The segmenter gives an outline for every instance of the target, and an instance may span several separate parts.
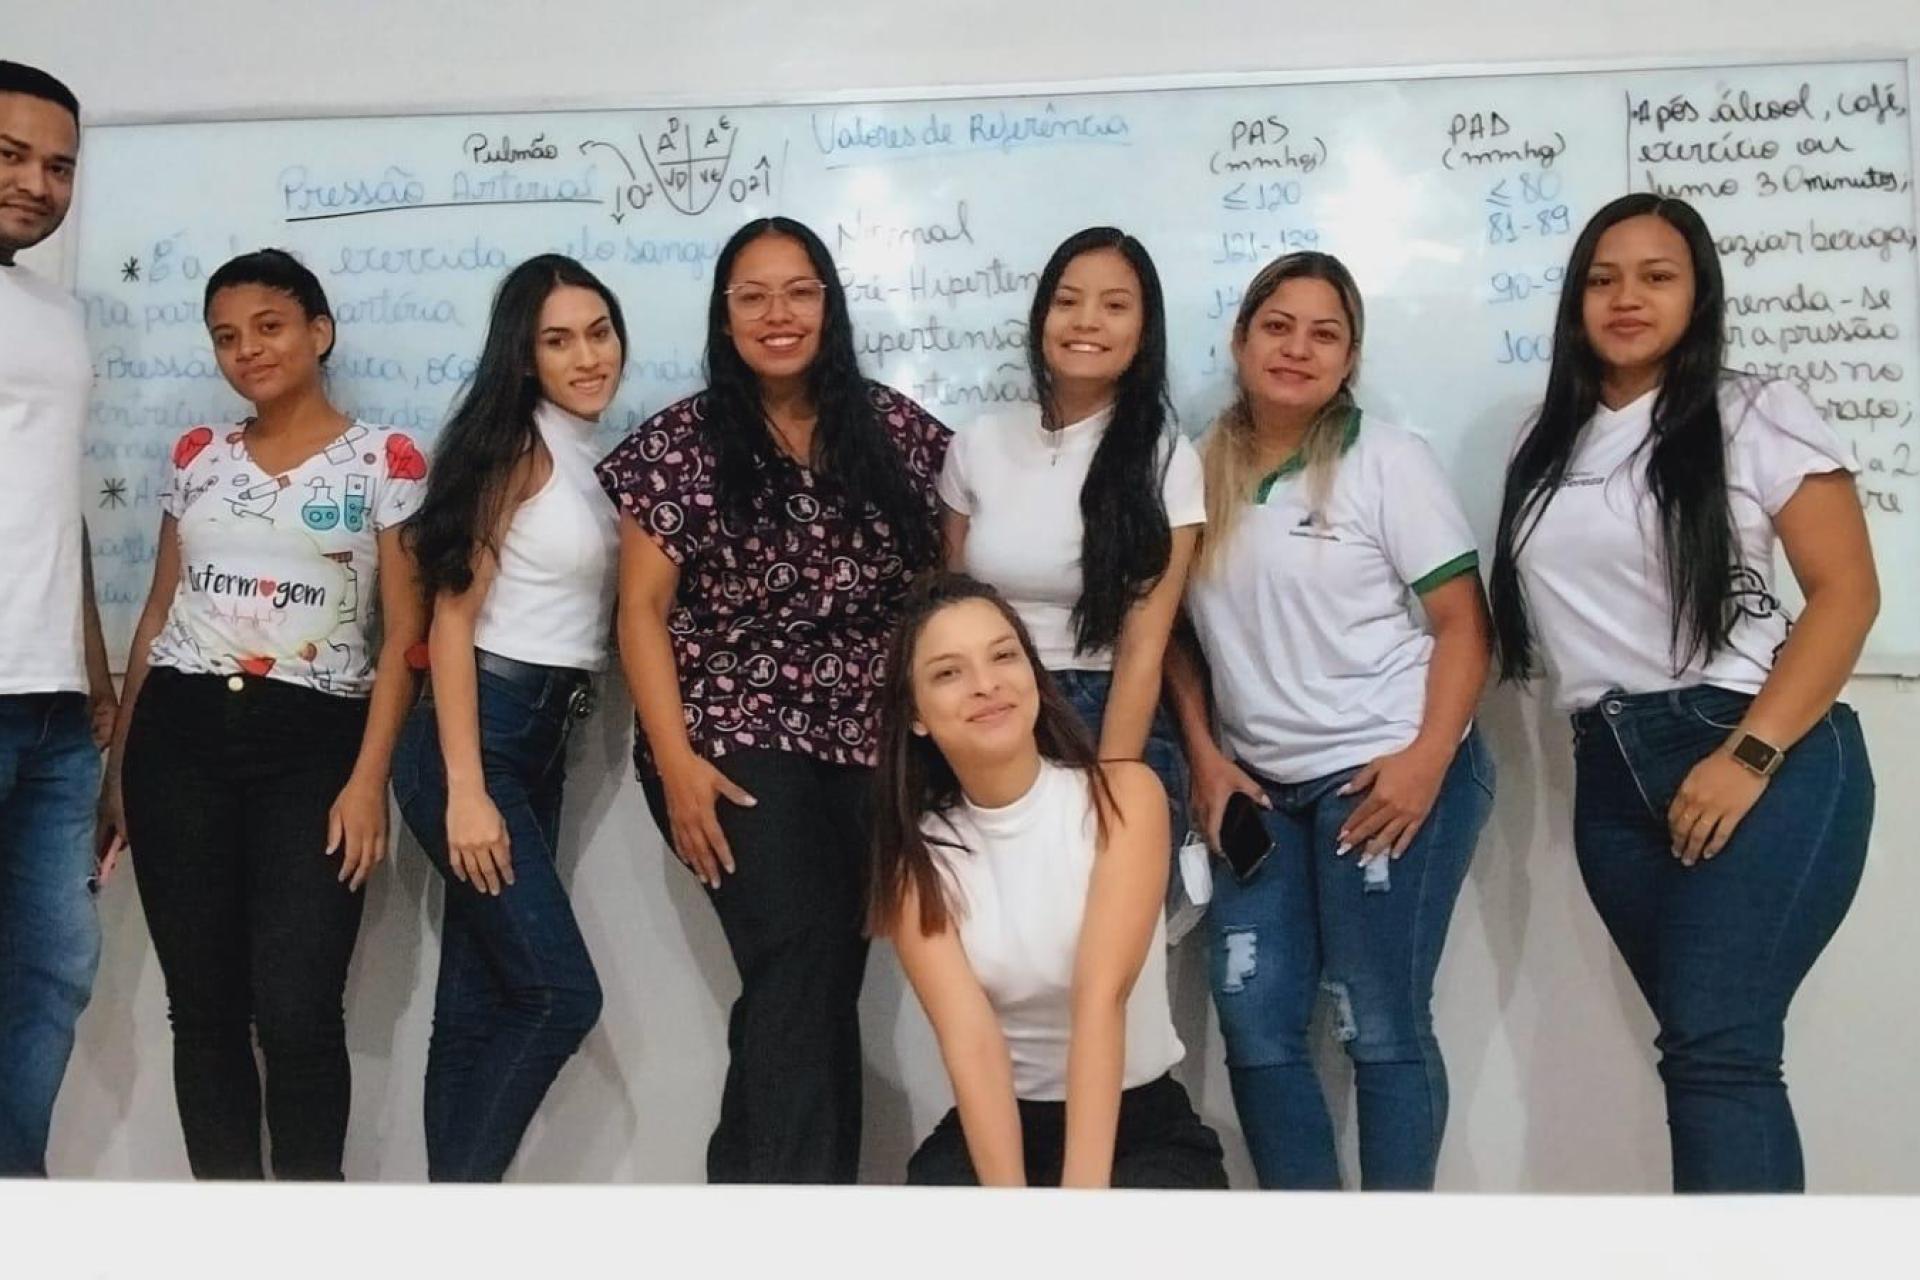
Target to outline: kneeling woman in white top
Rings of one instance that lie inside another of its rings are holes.
[[[1243,880],[1217,862],[1211,918],[1212,981],[1238,1113],[1263,1187],[1337,1188],[1334,1136],[1307,1040],[1322,985],[1335,995],[1335,1033],[1355,1066],[1361,1182],[1368,1190],[1430,1188],[1447,1109],[1446,1079],[1428,1005],[1455,898],[1491,802],[1492,762],[1471,723],[1491,659],[1474,539],[1435,457],[1417,436],[1362,416],[1349,390],[1363,340],[1362,298],[1343,264],[1321,253],[1278,258],[1249,283],[1232,332],[1240,395],[1202,445],[1210,517],[1187,604],[1208,665],[1227,753],[1214,744],[1197,672],[1183,660],[1169,664],[1195,779],[1195,819],[1216,839],[1226,798],[1241,791],[1261,807],[1272,854]]]
[[[608,660],[618,520],[594,478],[596,420],[615,397],[627,347],[619,302],[597,278],[570,258],[544,254],[514,268],[499,289],[473,383],[439,438],[435,478],[411,534],[434,613],[430,631],[431,691],[408,720],[394,768],[394,792],[408,825],[447,882],[424,1114],[430,1179],[494,1182],[502,1178],[551,1082],[597,1020],[603,995],[555,863],[568,731],[591,707],[591,678]]]
[[[910,1183],[1225,1188],[1221,1148],[1169,1071],[1184,1054],[1169,1015],[1161,902],[1168,873],[1166,799],[1154,774],[1139,762],[1098,763],[1087,731],[1043,670],[1020,617],[990,588],[960,575],[941,575],[916,591],[891,645],[884,694],[872,908],[874,932],[890,936],[938,1038],[958,1103],[912,1157]]]

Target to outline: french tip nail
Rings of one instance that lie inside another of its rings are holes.
[[[1352,846],[1348,843],[1342,842],[1337,847],[1335,851],[1336,857],[1343,857],[1349,852]]]

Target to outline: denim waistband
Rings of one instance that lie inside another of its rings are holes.
[[[477,648],[474,652],[476,669],[512,685],[533,700],[535,706],[561,705],[576,719],[584,719],[593,709],[591,673],[581,669],[531,663]]]
[[[1588,727],[1608,719],[1658,712],[1685,714],[1704,706],[1745,705],[1753,700],[1753,694],[1711,685],[1701,684],[1664,690],[1632,694],[1616,689],[1609,691],[1593,704],[1572,713],[1570,718],[1576,727]]]

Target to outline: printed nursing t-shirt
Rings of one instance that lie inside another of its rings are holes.
[[[411,517],[424,496],[427,465],[422,450],[403,432],[356,422],[324,449],[285,473],[272,476],[253,463],[242,428],[193,427],[176,441],[159,503],[176,520],[180,559],[179,584],[164,627],[150,649],[150,663],[196,674],[253,674],[344,696],[365,697],[375,674],[368,629],[377,603],[378,533]]]

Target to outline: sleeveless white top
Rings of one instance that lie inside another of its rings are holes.
[[[996,1012],[1010,1055],[1017,1098],[1058,1102],[1066,1097],[1073,974],[1097,846],[1097,825],[1090,781],[1082,772],[1042,760],[1038,778],[1027,794],[1006,807],[985,809],[963,799],[949,811],[926,816],[921,827],[929,839],[963,846],[931,845],[946,872],[960,938],[972,970]],[[1163,1076],[1185,1053],[1170,1017],[1164,920],[1160,920],[1127,1004],[1123,1088],[1134,1088]]]
[[[498,570],[480,610],[475,627],[476,647],[523,662],[598,671],[607,663],[617,567],[618,510],[604,495],[592,469],[600,456],[593,424],[542,400],[533,418],[554,465],[545,485],[515,509],[500,548]]]

